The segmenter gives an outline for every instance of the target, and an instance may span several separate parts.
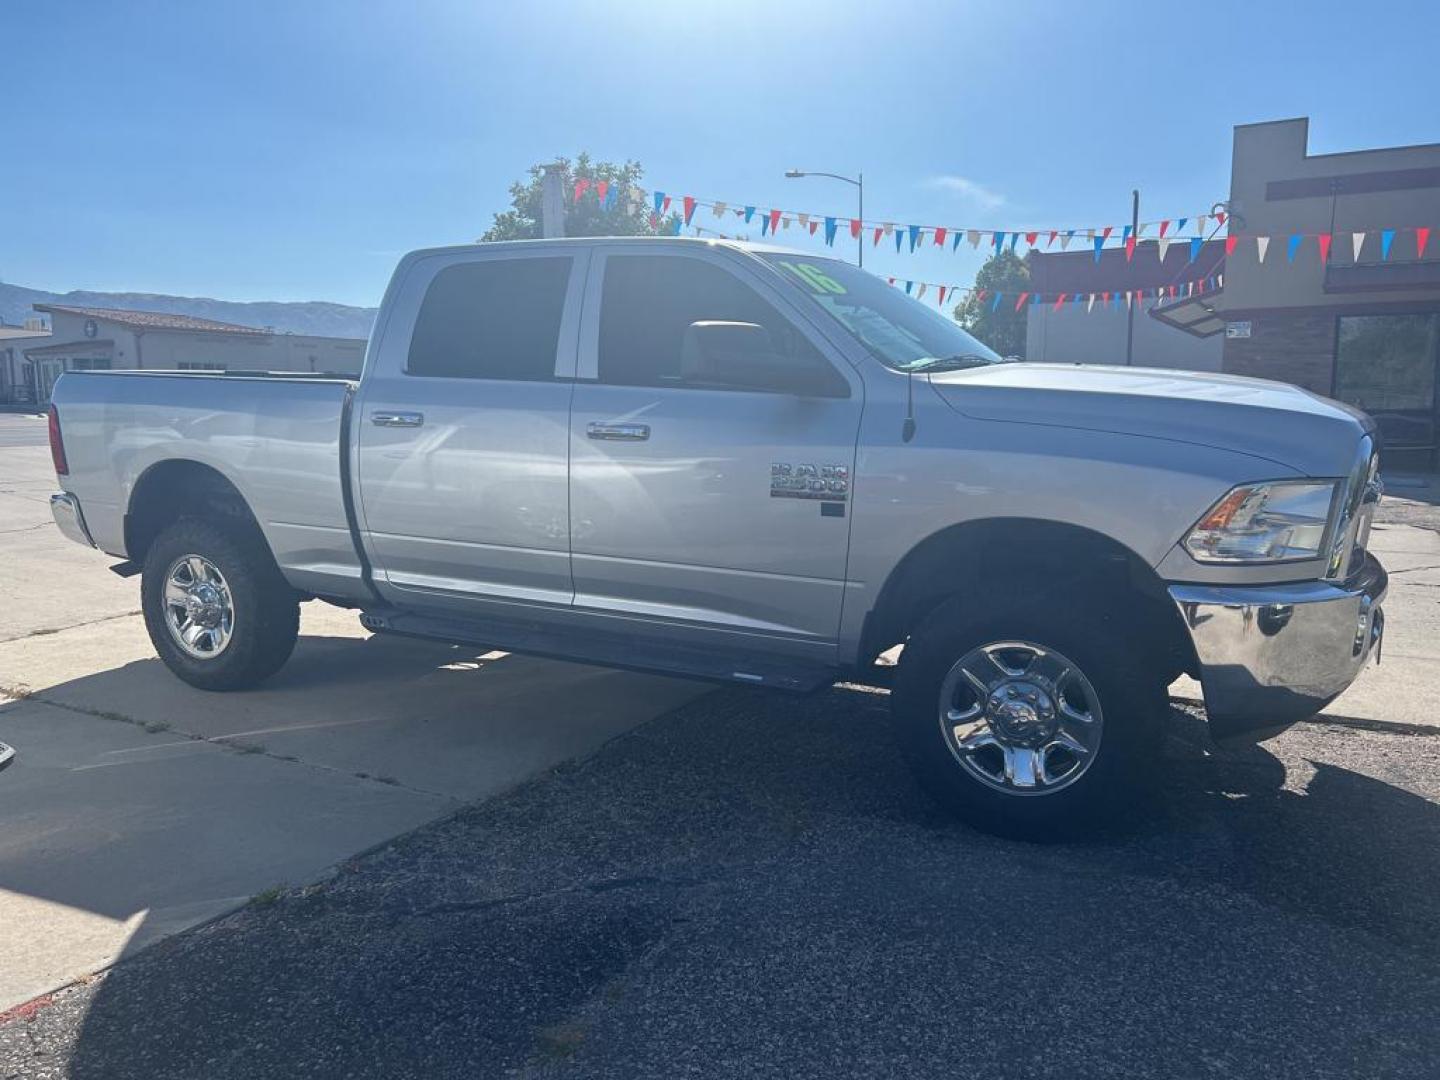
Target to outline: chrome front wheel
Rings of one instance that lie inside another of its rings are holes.
[[[1008,640],[988,643],[970,650],[951,666],[941,684],[938,715],[943,740],[960,766],[974,779],[1007,795],[1034,796],[1053,794],[1077,782],[1097,758],[1105,723],[1098,693],[1078,665],[1060,652],[1030,641]]]
[[[235,604],[229,585],[218,567],[204,556],[191,553],[176,558],[166,573],[163,596],[166,625],[175,643],[188,655],[200,660],[209,660],[220,656],[231,643],[235,626]]]

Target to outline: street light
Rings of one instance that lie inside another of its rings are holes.
[[[792,168],[786,171],[785,177],[791,179],[809,176],[817,176],[830,178],[845,182],[857,188],[858,197],[857,220],[863,221],[863,173],[857,174],[856,178],[849,177],[829,172],[811,171],[804,171]],[[863,229],[857,238],[858,246],[858,265],[863,268],[864,235]]]

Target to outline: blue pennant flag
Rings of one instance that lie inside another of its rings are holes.
[[[747,224],[751,221],[756,209],[754,205],[744,207],[744,220]]]
[[[1300,247],[1303,240],[1303,234],[1294,234],[1289,237],[1287,256],[1288,261],[1293,262]]]
[[[1002,293],[997,292],[995,295],[994,300],[991,306],[991,312],[997,311],[1001,303],[1003,297]]]
[[[1389,254],[1396,230],[1392,229],[1384,229],[1381,233],[1381,239],[1382,261],[1388,261]]]
[[[1067,243],[1068,245],[1068,241],[1072,240],[1075,234],[1075,230],[1071,229],[1072,230],[1067,230],[1065,234]]]
[[[606,192],[605,198],[603,202],[603,209],[608,212],[613,208],[617,201],[619,192],[619,184],[611,183]]]
[[[1098,235],[1094,238],[1093,244],[1094,246],[1094,259],[1097,264],[1101,262],[1104,240],[1102,236]]]
[[[1132,231],[1132,226],[1128,225],[1124,225],[1122,232],[1122,243],[1128,240]]]
[[[1192,263],[1197,260],[1203,246],[1203,238],[1197,237],[1190,240],[1190,254],[1189,261]]]
[[[1006,234],[1002,231],[997,231],[992,235],[997,256],[999,254],[1003,246],[1004,240]]]
[[[655,213],[660,213],[665,199],[665,192],[656,190],[653,195],[653,204]]]
[[[836,218],[832,216],[827,216],[824,220],[825,240],[826,246],[833,246],[835,240],[837,228]]]
[[[907,295],[911,294],[914,282],[911,280],[907,280],[905,284],[905,291]]]
[[[920,237],[921,230],[919,226],[911,225],[908,227],[909,249],[911,253],[914,253]]]
[[[678,215],[674,215],[670,228],[673,236],[680,236],[683,223],[681,217]]]
[[[769,215],[761,215],[761,232],[762,238],[766,236],[769,228]]]
[[[1183,232],[1188,222],[1188,217],[1183,217],[1178,219],[1176,227],[1176,232]]]
[[[952,239],[952,252],[957,249],[961,241],[962,235],[961,231],[957,229],[954,232]]]
[[[894,231],[895,244],[897,253],[901,251],[903,240],[903,231],[897,227]]]
[[[1121,306],[1121,292],[1118,290],[1112,294],[1112,306],[1115,310],[1119,310]]]
[[[1018,232],[1010,233],[1010,249],[1013,253],[1020,235]]]

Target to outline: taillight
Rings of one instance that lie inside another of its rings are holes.
[[[58,410],[56,406],[51,404],[48,411],[48,436],[53,465],[57,476],[68,476],[68,467],[60,425]]]

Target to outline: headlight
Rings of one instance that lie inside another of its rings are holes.
[[[1323,550],[1338,485],[1335,481],[1278,481],[1237,486],[1211,508],[1185,537],[1184,546],[1197,561],[1209,563],[1266,563],[1319,558]]]

